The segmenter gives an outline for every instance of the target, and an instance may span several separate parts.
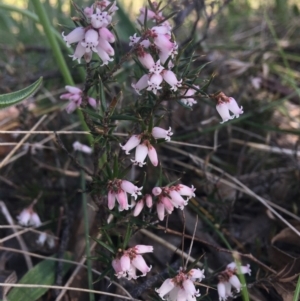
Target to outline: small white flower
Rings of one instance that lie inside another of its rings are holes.
[[[89,147],[89,146],[82,144],[78,141],[75,141],[73,144],[73,149],[76,151],[80,151],[87,154],[91,154],[92,152],[92,148]]]

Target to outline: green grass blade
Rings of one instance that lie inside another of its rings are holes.
[[[53,285],[55,280],[55,270],[57,262],[50,259],[47,259],[42,261],[35,266],[24,275],[18,283],[21,284],[32,284],[49,285]],[[47,292],[48,288],[28,288],[14,287],[9,293],[7,297],[7,301],[34,301],[39,299],[43,295]],[[63,269],[63,275],[70,269],[71,265],[70,263],[65,263]],[[69,252],[64,254],[64,259],[71,260],[71,256]]]
[[[298,280],[295,292],[293,297],[293,301],[297,301],[299,300],[300,292],[300,277],[299,275]]]
[[[2,109],[10,106],[15,105],[25,100],[31,96],[38,90],[41,85],[43,79],[41,76],[38,80],[29,86],[25,88],[18,91],[6,94],[0,95],[0,109]]]

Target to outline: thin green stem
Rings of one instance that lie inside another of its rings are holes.
[[[86,250],[87,265],[88,279],[88,285],[90,290],[94,289],[93,288],[92,269],[90,249],[89,227],[88,215],[87,204],[87,199],[85,191],[86,189],[86,184],[85,175],[83,171],[81,169],[80,175],[81,173],[81,188],[83,192],[82,195],[82,205],[84,217],[84,228],[85,232]],[[89,300],[91,301],[95,301],[93,293],[89,293]],[[82,165],[84,164],[83,159],[81,153],[80,155],[80,164]]]
[[[40,1],[41,0],[32,0],[33,5],[35,9],[40,22],[43,27],[46,36],[49,42],[52,49],[54,55],[58,64],[58,66],[63,76],[64,80],[66,84],[74,86],[75,84],[71,75],[60,48],[54,33],[53,34],[52,26],[49,19],[44,7]],[[89,130],[85,122],[82,112],[79,110],[77,110],[77,113],[84,130]],[[89,143],[92,143],[92,137],[88,136]]]
[[[243,301],[250,301],[249,294],[248,292],[246,280],[244,275],[241,271],[241,264],[239,256],[235,256],[233,253],[235,259],[236,265],[237,266],[238,274],[241,284],[241,292]]]

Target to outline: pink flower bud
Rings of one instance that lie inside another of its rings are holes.
[[[164,35],[160,34],[156,37],[154,38],[154,42],[157,47],[162,51],[171,51],[173,49],[174,45],[175,44],[170,41],[170,36],[168,35]]]
[[[151,28],[152,33],[159,34],[170,34],[170,29],[166,26],[155,26]]]
[[[129,209],[127,196],[125,192],[122,190],[120,191],[116,194],[116,197],[119,204],[119,211],[127,210]]]
[[[161,194],[162,193],[162,189],[159,187],[154,187],[152,190],[153,195],[157,196]]]
[[[65,86],[65,88],[69,93],[74,94],[81,94],[82,92],[82,90],[76,87],[70,86],[66,85],[68,86]]]
[[[124,146],[123,147],[120,143],[120,147],[124,150],[127,155],[129,155],[129,151],[136,147],[140,144],[141,140],[141,139],[140,135],[134,135],[130,137],[130,138]]]
[[[99,44],[102,49],[106,52],[107,52],[109,56],[114,56],[115,53],[113,48],[108,41],[100,37],[99,40]]]
[[[220,301],[225,301],[227,300],[226,291],[225,284],[223,282],[219,282],[217,286],[217,287],[219,298]]]
[[[116,196],[114,192],[109,191],[108,194],[108,207],[111,211],[115,206],[115,204]]]
[[[164,205],[161,203],[157,203],[156,206],[158,217],[160,221],[163,221],[164,217],[165,209]]]
[[[170,200],[174,207],[176,208],[180,208],[182,211],[184,207],[185,206],[187,205],[187,201],[183,199],[181,195],[176,191],[175,190],[171,190],[169,193],[169,194],[171,198]]]
[[[173,204],[172,204],[170,199],[167,197],[162,197],[161,199],[161,203],[164,205],[165,209],[168,213],[169,214],[171,214],[173,212],[174,208]]]
[[[66,36],[65,36],[63,31],[62,34],[63,38],[67,45],[67,47],[70,47],[70,44],[75,43],[77,43],[83,40],[85,35],[85,29],[82,27],[77,27]]]
[[[153,202],[152,197],[150,194],[147,194],[145,195],[146,205],[149,209],[150,208],[153,206]]]
[[[98,107],[97,106],[97,103],[95,99],[91,97],[88,97],[88,102],[90,105],[91,106],[94,108]]]
[[[133,214],[133,216],[138,216],[141,212],[144,206],[144,200],[139,200],[141,201],[138,201],[135,207]]]
[[[169,293],[174,287],[175,285],[173,281],[171,281],[173,280],[169,278],[165,280],[159,289],[155,289],[155,291],[159,294],[160,298],[164,299],[163,297]]]
[[[93,9],[94,11],[93,6],[93,4],[91,7],[87,7],[84,9],[84,13],[86,17],[91,18],[91,17],[93,13]]]
[[[153,165],[153,166],[157,166],[158,164],[158,158],[157,153],[154,147],[150,144],[148,146],[148,156],[150,160]]]

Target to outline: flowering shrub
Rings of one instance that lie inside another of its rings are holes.
[[[207,94],[198,76],[200,68],[192,73],[194,57],[185,57],[184,51],[177,42],[173,30],[171,17],[166,17],[160,4],[149,1],[149,7],[141,7],[137,22],[137,32],[128,38],[129,51],[121,54],[117,50],[118,36],[113,18],[118,8],[115,1],[102,0],[82,9],[75,7],[79,15],[75,20],[75,28],[62,36],[68,47],[75,47],[72,60],[85,65],[86,79],[82,87],[65,86],[67,93],[62,94],[59,98],[70,100],[65,109],[69,115],[77,109],[82,110],[84,120],[93,138],[93,148],[76,141],[73,145],[74,150],[93,156],[94,170],[88,173],[92,180],[88,188],[96,204],[100,204],[102,218],[100,230],[107,240],[99,242],[99,246],[105,250],[102,255],[104,270],[112,277],[134,279],[147,276],[153,266],[146,264],[143,254],[155,252],[152,245],[137,245],[130,248],[133,232],[162,221],[176,209],[184,210],[191,200],[196,197],[194,185],[181,182],[180,178],[172,182],[166,175],[165,161],[160,154],[160,145],[173,142],[173,132],[165,117],[165,111],[169,110],[165,103],[176,100],[181,109],[191,109],[198,101],[205,97],[211,100],[224,123],[243,114],[243,107],[239,107],[235,99],[227,96],[222,92]],[[185,267],[180,269],[174,277],[166,279],[156,291],[160,298],[172,301],[193,301],[200,296],[200,290],[195,287],[205,278],[203,270]],[[220,300],[225,300],[232,295],[232,289],[238,293],[241,288],[235,264],[231,262],[223,272],[218,275],[219,281],[217,288]],[[130,73],[129,82],[118,83],[116,72],[129,60],[134,61],[135,79]],[[41,224],[37,214],[31,208],[27,208],[18,216],[19,224],[37,226]],[[122,140],[116,134],[116,128],[122,129],[126,126],[129,136]],[[48,236],[43,232],[38,240],[38,244],[44,244]],[[114,227],[104,222],[111,215],[114,220]],[[242,273],[251,273],[249,266],[241,266]],[[89,170],[74,160],[85,172]],[[124,96],[125,105],[119,104]],[[115,241],[111,236],[118,236]]]

